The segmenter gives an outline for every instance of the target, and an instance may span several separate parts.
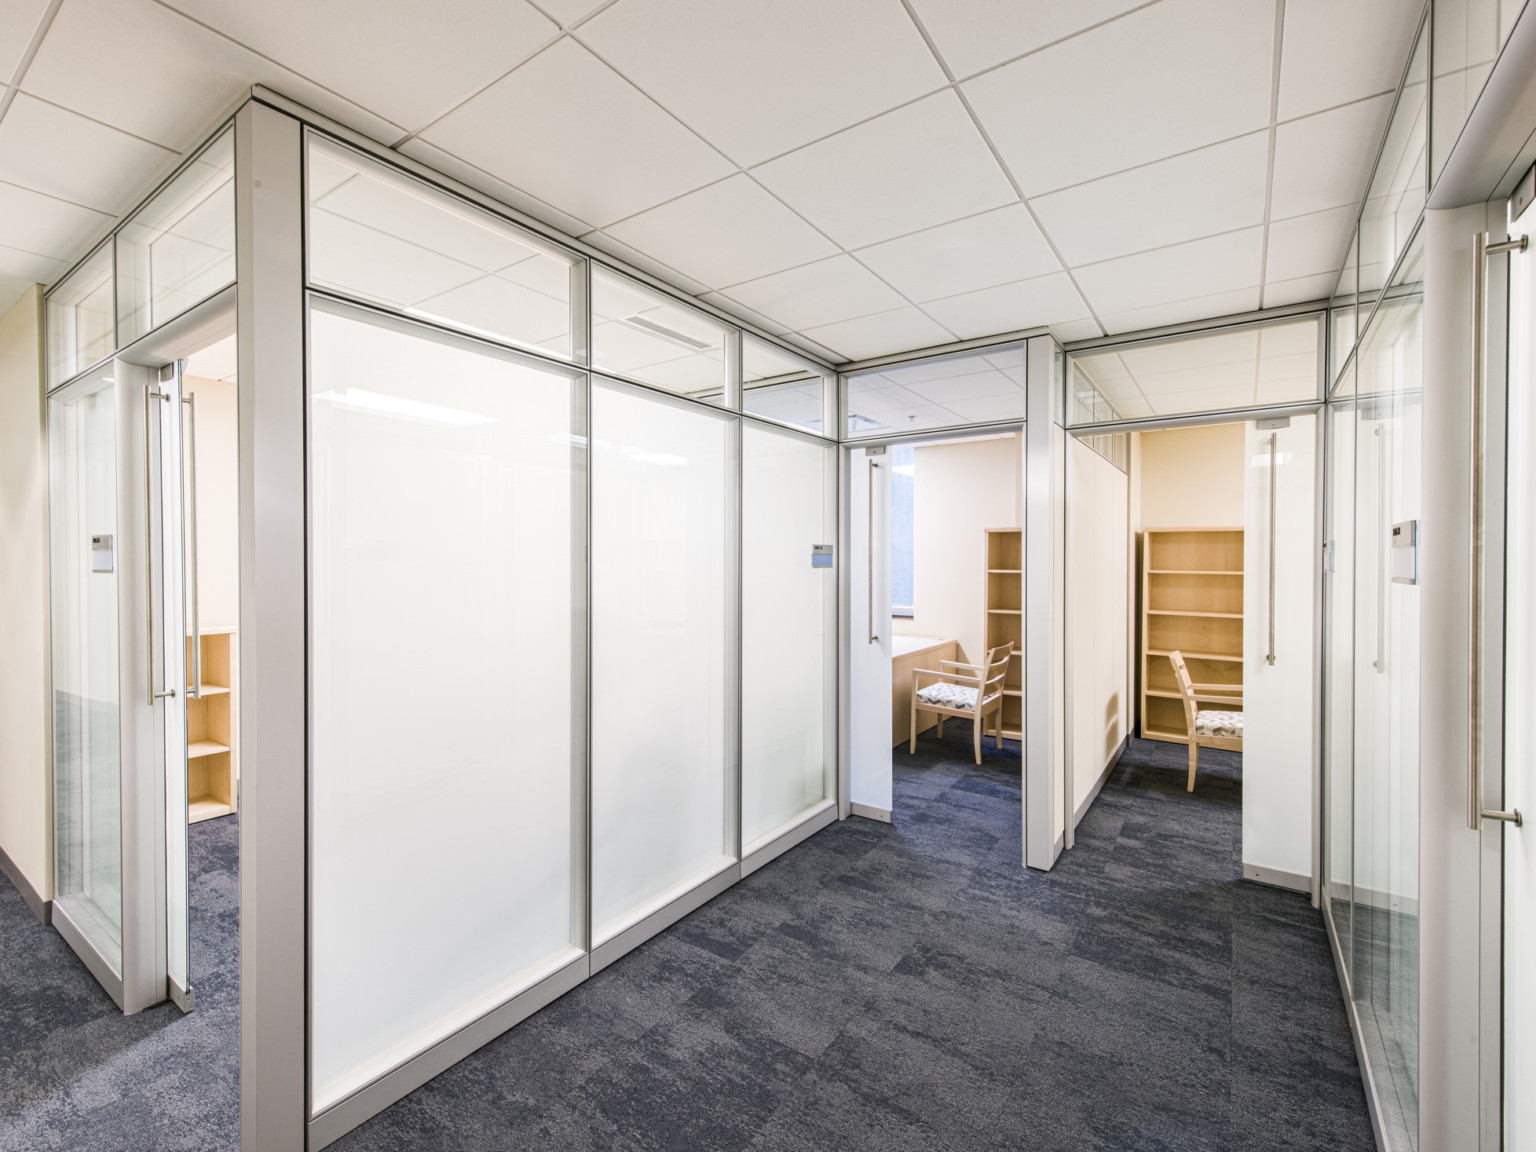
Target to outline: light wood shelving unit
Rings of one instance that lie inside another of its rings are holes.
[[[1241,687],[1243,678],[1243,590],[1244,536],[1242,528],[1145,529],[1143,539],[1140,734],[1145,738],[1188,745],[1182,699],[1168,652],[1181,651],[1193,680],[1199,684]]]
[[[1014,646],[1004,684],[1002,726],[1004,738],[1023,739],[1023,633],[1022,622],[1023,600],[1023,545],[1022,530],[1018,528],[985,529],[985,595],[986,617],[983,634],[988,651],[1011,640]],[[986,653],[966,653],[972,663],[985,663]]]
[[[201,699],[187,699],[188,771],[188,823],[193,823],[231,814],[237,810],[238,755],[236,747],[237,726],[235,680],[237,661],[235,629],[209,629],[201,631]],[[187,666],[189,676],[193,668],[192,637],[187,638]]]

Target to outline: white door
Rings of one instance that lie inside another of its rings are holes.
[[[1244,621],[1243,876],[1303,891],[1312,889],[1313,865],[1316,664],[1315,589],[1321,554],[1315,523],[1317,417],[1303,414],[1281,421],[1249,422],[1246,429]]]

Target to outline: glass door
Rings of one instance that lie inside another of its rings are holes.
[[[55,925],[125,1014],[174,996],[188,1008],[185,815],[186,733],[183,613],[180,373],[176,369],[157,370],[119,361],[106,364],[61,388],[49,398],[51,629],[55,808]],[[175,982],[168,988],[171,956],[176,958]]]

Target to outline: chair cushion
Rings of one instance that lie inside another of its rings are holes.
[[[1198,735],[1241,738],[1243,734],[1243,713],[1222,711],[1199,711],[1196,716],[1196,731]]]
[[[974,709],[978,689],[945,682],[939,682],[920,689],[916,695],[919,703],[957,709]]]

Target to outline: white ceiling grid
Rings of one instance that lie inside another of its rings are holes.
[[[1068,340],[1322,297],[1337,273],[1421,8],[1415,0],[846,0],[441,0],[263,0],[0,0],[0,310],[34,281],[51,281],[252,82],[272,88],[836,362],[1044,325]]]

